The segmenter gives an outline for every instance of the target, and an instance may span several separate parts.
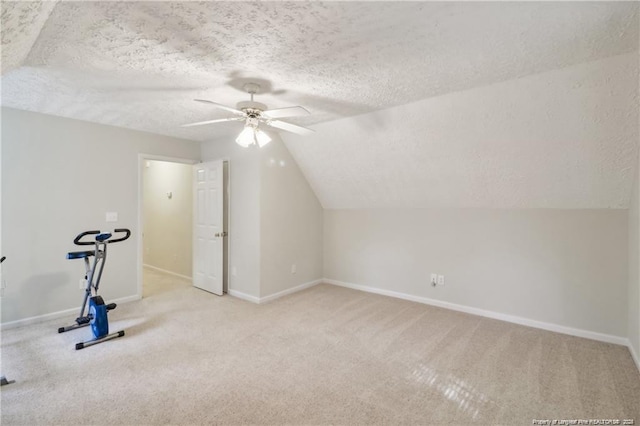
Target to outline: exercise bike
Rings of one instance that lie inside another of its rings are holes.
[[[103,298],[97,294],[107,254],[107,245],[127,240],[131,234],[130,230],[122,228],[113,230],[114,233],[125,233],[122,237],[111,239],[113,233],[103,233],[97,230],[83,232],[74,238],[74,245],[94,245],[94,250],[68,252],[66,259],[84,259],[86,273],[84,278],[86,282],[84,298],[80,310],[80,314],[72,325],[58,328],[58,333],[61,333],[83,327],[90,326],[94,338],[88,341],[77,343],[74,348],[77,350],[126,335],[124,329],[110,334],[107,315],[108,311],[115,309],[117,305],[115,303],[105,304]],[[93,241],[87,241],[87,236],[94,236]]]

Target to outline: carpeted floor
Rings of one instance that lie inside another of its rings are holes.
[[[478,424],[531,425],[534,419],[633,419],[640,424],[640,377],[627,348],[534,329],[400,300],[323,284],[264,305],[255,305],[229,296],[217,297],[196,289],[182,280],[147,270],[145,296],[141,301],[121,305],[109,315],[111,330],[127,329],[125,337],[75,352],[73,343],[88,338],[87,328],[59,335],[56,328],[74,319],[58,320],[2,332],[2,372],[17,382],[1,388],[1,419],[3,425],[176,424],[435,424]]]

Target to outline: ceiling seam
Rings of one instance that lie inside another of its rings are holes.
[[[41,37],[43,29],[46,27],[53,13],[58,6],[61,0],[48,0],[46,1],[41,1],[40,4],[49,3],[55,3],[48,15],[46,19],[43,23],[38,32],[38,34],[29,48],[27,53],[21,62],[16,68],[22,67],[27,61],[31,55],[34,47],[37,44]]]

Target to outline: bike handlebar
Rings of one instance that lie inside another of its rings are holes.
[[[108,240],[107,243],[114,243],[123,241],[129,238],[131,234],[131,230],[124,228],[120,228],[118,229],[114,229],[114,233],[125,233],[125,236],[119,238],[113,239]]]
[[[83,232],[77,236],[74,240],[74,244],[79,245],[94,245],[96,241],[81,241],[85,236],[90,235],[98,235],[102,232],[98,230],[93,230],[91,231],[87,231]],[[125,233],[125,235],[119,238],[106,240],[105,243],[114,243],[123,241],[129,238],[131,234],[131,230],[124,228],[117,228],[119,229],[114,229],[113,233]]]
[[[74,240],[74,244],[79,245],[93,245],[94,243],[95,242],[81,241],[80,241],[82,238],[88,235],[95,235],[100,234],[100,231],[96,230],[92,230],[94,231],[89,231],[83,232],[77,236]]]

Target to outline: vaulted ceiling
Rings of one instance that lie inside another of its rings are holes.
[[[326,207],[388,206],[382,200],[395,184],[406,186],[396,205],[419,206],[441,205],[503,207],[625,207],[634,164],[632,158],[637,146],[637,60],[611,58],[638,58],[638,4],[634,2],[48,2],[2,2],[2,105],[10,107],[203,141],[236,133],[238,122],[182,129],[181,124],[225,117],[225,112],[191,101],[200,97],[231,106],[248,98],[241,88],[246,81],[258,81],[263,87],[255,99],[275,108],[302,104],[312,115],[288,120],[318,130],[310,140],[285,136],[286,143]],[[488,165],[480,153],[498,148],[474,138],[473,127],[464,137],[456,133],[468,123],[478,123],[479,110],[464,109],[466,100],[477,105],[497,130],[521,121],[529,123],[498,136],[506,140],[523,133],[514,152],[494,155]],[[550,170],[566,188],[559,191],[532,171],[522,180],[511,170],[552,139],[557,144],[567,143],[561,158],[575,165]],[[601,89],[608,81],[616,87],[600,91],[610,108],[604,113],[583,113],[567,120],[566,130],[555,124],[536,136],[536,129],[545,128],[545,107],[557,108],[566,96],[599,103],[585,91]],[[543,91],[542,99],[530,113],[531,119],[510,117],[498,92],[509,98],[508,83],[517,81],[514,91],[530,98]],[[479,180],[505,193],[520,194],[509,199],[489,194],[484,198],[464,182]],[[422,119],[421,110],[441,116],[446,105],[458,107],[458,121]],[[435,152],[432,144],[417,142],[432,122],[441,144]],[[463,158],[483,164],[478,172],[466,165],[458,176],[449,169]],[[491,120],[491,111],[482,108],[481,96],[488,96],[488,105],[505,121]],[[531,195],[514,185],[535,185]],[[576,84],[571,74],[553,74],[562,69],[575,70]],[[590,75],[589,63],[605,63]],[[422,172],[416,158],[430,159]],[[613,197],[604,195],[611,187],[621,188]],[[381,188],[377,173],[390,177]],[[382,134],[387,142],[372,145]],[[392,170],[405,170],[402,180]],[[602,126],[584,125],[596,119]],[[341,177],[346,185],[331,183]],[[346,153],[354,162],[344,162]],[[434,170],[449,170],[436,176]],[[481,92],[493,86],[497,91]],[[500,174],[500,180],[486,177]]]

